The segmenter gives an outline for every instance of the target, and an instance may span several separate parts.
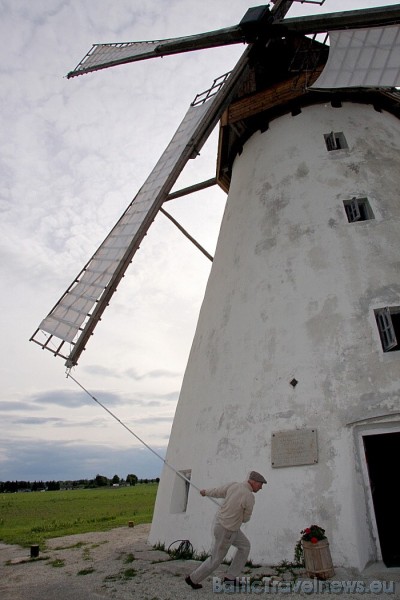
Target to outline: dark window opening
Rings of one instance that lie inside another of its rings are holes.
[[[333,132],[333,131],[327,134],[324,134],[325,143],[328,151],[332,151],[336,150],[347,149],[348,145],[345,137],[343,132]]]
[[[400,307],[386,307],[384,308],[375,310],[375,316],[379,332],[383,350],[385,352],[396,351],[400,350]]]
[[[350,200],[344,201],[344,206],[349,223],[369,220],[374,219],[374,215],[369,203],[366,198],[356,198],[354,197]]]
[[[187,509],[190,488],[191,470],[183,470],[178,472],[177,472],[172,492],[170,510],[171,514],[185,513]]]

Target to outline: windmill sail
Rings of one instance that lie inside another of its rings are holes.
[[[183,37],[152,41],[117,43],[95,44],[73,71],[66,76],[70,78],[87,73],[118,65],[169,55],[224,45],[240,43],[245,41],[242,29],[238,26],[213,32]]]
[[[203,49],[234,44],[254,41],[262,30],[264,34],[266,27],[271,23],[272,15],[276,15],[278,7],[274,7],[273,11],[269,11],[268,5],[249,8],[240,23],[235,26],[190,36],[153,41],[100,44],[93,45],[91,49],[72,72],[66,76],[69,78],[117,65],[170,55]],[[281,9],[282,16],[292,2],[280,0],[279,4],[285,5],[285,10]]]
[[[80,338],[87,340],[104,310],[144,236],[185,164],[199,147],[196,131],[204,116],[209,111],[209,101],[190,107],[178,129],[150,175],[138,193],[104,241],[50,313],[41,323],[38,330],[33,337],[33,341],[37,341],[44,347],[51,349],[48,345],[53,336],[60,339],[63,343],[53,352],[66,358],[64,347],[65,343],[74,345],[72,364],[75,364],[82,345]],[[46,334],[45,341],[40,341],[40,330]]]
[[[362,87],[367,88],[380,88],[384,87],[393,88],[400,85],[400,26],[392,26],[361,29],[335,31],[329,33],[330,41],[330,48],[328,60],[324,69],[317,81],[311,87],[315,89],[329,89]]]
[[[400,23],[400,4],[333,13],[325,13],[321,15],[316,15],[288,18],[274,23],[273,27],[284,27],[283,32],[289,32],[301,34],[307,34],[320,33],[328,31],[373,27],[381,27]]]
[[[66,359],[66,364],[69,368],[75,365],[102,314],[110,300],[142,240],[186,163],[197,154],[213,129],[230,99],[236,84],[242,75],[247,64],[247,49],[232,73],[222,76],[215,81],[210,89],[196,97],[171,141],[143,186],[110,233],[42,323],[30,339],[42,347]],[[73,350],[68,354],[70,344]]]

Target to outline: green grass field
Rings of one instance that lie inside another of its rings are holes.
[[[65,491],[0,494],[0,541],[28,547],[33,544],[39,544],[43,549],[46,539],[62,536],[95,531],[105,531],[120,526],[126,526],[129,520],[137,524],[151,522],[157,489],[157,483],[148,483],[130,487],[83,489]]]

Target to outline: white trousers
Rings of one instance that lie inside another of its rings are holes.
[[[250,550],[250,542],[240,529],[237,531],[230,531],[226,529],[220,524],[216,523],[214,529],[214,542],[211,551],[211,556],[206,559],[190,576],[193,583],[198,583],[204,579],[217,569],[224,559],[231,545],[237,549],[229,568],[225,576],[230,579],[234,579],[235,577],[239,576],[243,569],[248,558]]]

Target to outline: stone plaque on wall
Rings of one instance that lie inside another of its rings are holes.
[[[273,468],[314,464],[318,462],[317,432],[316,429],[303,429],[299,430],[282,431],[272,433],[271,442],[271,464]]]

